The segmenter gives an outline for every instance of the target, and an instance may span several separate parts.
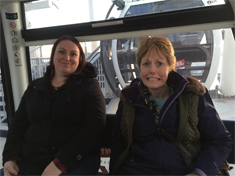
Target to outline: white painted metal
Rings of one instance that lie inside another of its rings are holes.
[[[21,98],[23,93],[25,90],[29,82],[27,72],[26,58],[24,42],[21,35],[22,23],[20,7],[20,2],[15,2],[9,1],[7,2],[1,2],[1,7],[0,7],[2,19],[3,26],[3,30],[6,42],[8,59],[10,71],[10,75],[12,82],[12,86],[14,101],[14,105],[17,110]],[[6,13],[8,13],[17,14],[18,18],[19,19],[11,19],[11,20],[6,18]]]
[[[235,43],[233,35],[231,29],[225,29],[224,38],[225,39],[224,46],[223,58],[222,62],[221,79],[221,83],[219,88],[222,93],[223,94],[227,96],[234,96],[235,94]]]

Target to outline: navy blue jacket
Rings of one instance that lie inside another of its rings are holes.
[[[199,97],[198,115],[199,121],[198,126],[201,136],[203,147],[197,159],[191,168],[187,168],[181,155],[181,153],[178,147],[168,139],[161,134],[156,127],[152,113],[146,105],[141,101],[138,89],[138,85],[141,80],[137,79],[131,83],[130,87],[122,90],[122,94],[126,100],[132,103],[136,108],[133,132],[133,143],[132,148],[128,157],[121,167],[117,174],[134,175],[184,175],[196,171],[200,172],[201,171],[208,175],[216,175],[227,158],[231,149],[231,136],[224,126],[215,109],[208,92]],[[160,123],[163,129],[176,138],[179,124],[179,114],[177,97],[178,97],[188,83],[188,81],[176,72],[171,72],[168,77],[168,81],[174,85],[174,93],[166,102],[163,106],[160,113]],[[126,144],[121,134],[120,124],[122,116],[123,105],[121,100],[116,114],[118,118],[117,124],[113,132],[113,138],[111,152],[110,170],[112,168],[126,146]]]

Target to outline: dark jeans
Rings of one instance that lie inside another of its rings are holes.
[[[81,161],[78,166],[78,167],[73,170],[61,175],[61,176],[70,175],[96,175],[99,169],[100,165],[100,157],[98,156],[93,156],[91,157],[87,157],[82,160]],[[19,175],[41,175],[44,169],[38,167],[32,166],[32,164],[22,161],[18,163],[18,168],[19,166],[20,171]],[[0,176],[4,176],[4,172],[2,168],[0,171]]]

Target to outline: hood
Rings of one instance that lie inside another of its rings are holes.
[[[97,75],[97,68],[92,64],[88,62],[87,62],[84,67],[79,74],[74,74],[70,76],[69,77],[69,78],[63,86],[58,89],[62,89],[67,87],[68,89],[67,96],[69,102],[70,100],[70,92],[71,86],[76,85],[82,84],[81,83],[82,78],[95,78]],[[50,84],[50,79],[51,70],[50,66],[48,66],[46,71],[45,76],[37,81],[37,88],[46,91],[51,90],[46,87],[45,86],[45,79],[48,84],[48,86],[52,86]],[[79,81],[74,81],[74,80],[78,80]]]
[[[87,77],[88,78],[95,78],[96,77],[98,72],[96,67],[92,64],[88,62],[87,62],[83,69],[82,70],[79,74],[79,76]]]
[[[169,73],[167,83],[170,84],[170,83],[172,84],[174,88],[174,91],[177,95],[180,92],[182,92],[182,90],[186,92],[192,92],[198,95],[203,95],[206,91],[205,87],[203,86],[199,80],[191,76],[190,76],[186,78],[178,73],[174,71],[173,71]]]
[[[179,74],[179,73],[173,71],[169,73],[167,82],[168,84],[170,83],[172,84],[174,88],[174,92],[175,96],[178,96],[182,91],[191,92],[192,92],[198,95],[203,95],[206,91],[205,87],[195,78],[193,77],[188,77],[186,78]],[[143,83],[140,78],[137,78],[133,80],[130,85],[125,87],[121,92],[119,96],[120,99],[123,100],[125,99],[132,102],[138,99],[139,95],[138,85],[140,84],[142,85]]]
[[[120,92],[119,97],[121,100],[125,100],[125,99],[129,101],[133,101],[132,102],[138,99],[139,95],[138,85],[141,83],[141,79],[139,78],[137,78],[133,80],[130,85],[127,86]]]

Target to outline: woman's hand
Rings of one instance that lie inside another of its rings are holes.
[[[15,161],[7,161],[6,163],[5,161],[4,168],[4,176],[7,176],[18,175],[19,169]]]
[[[57,176],[61,174],[62,173],[55,165],[53,161],[45,168],[45,169],[43,173],[42,172],[42,176]]]

